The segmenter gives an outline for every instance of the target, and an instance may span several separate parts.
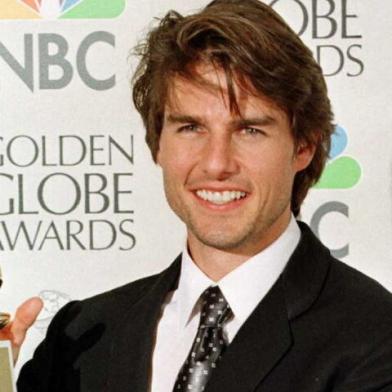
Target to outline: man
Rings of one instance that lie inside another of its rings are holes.
[[[138,50],[141,60],[134,79],[134,102],[144,121],[148,143],[154,159],[162,167],[166,195],[170,206],[187,226],[187,244],[182,253],[166,271],[87,300],[68,304],[55,317],[43,342],[21,372],[18,384],[19,391],[119,391],[294,392],[349,392],[392,391],[392,296],[378,284],[331,257],[330,253],[314,236],[306,225],[295,221],[308,190],[319,178],[328,154],[332,129],[332,115],[321,71],[310,52],[284,22],[267,6],[256,0],[215,0],[200,12],[186,17],[171,11]],[[40,305],[34,300],[19,310],[12,328],[20,328],[18,345]]]

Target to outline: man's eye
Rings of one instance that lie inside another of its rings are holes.
[[[252,127],[246,127],[241,131],[247,135],[257,136],[258,135],[263,135],[264,133],[265,132],[260,129]]]
[[[195,124],[188,124],[180,127],[178,131],[181,132],[194,132],[198,131],[199,127]]]

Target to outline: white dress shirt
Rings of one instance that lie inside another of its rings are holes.
[[[245,262],[217,282],[213,281],[202,272],[191,259],[186,247],[182,254],[181,272],[177,289],[169,293],[163,305],[162,314],[157,326],[155,346],[153,352],[153,359],[150,392],[172,392],[177,375],[189,352],[197,332],[200,315],[200,305],[198,300],[203,291],[210,286],[218,285],[232,310],[234,317],[225,324],[224,331],[227,339],[230,343],[240,328],[279,277],[300,239],[300,230],[293,216],[288,226],[279,238],[268,247]]]

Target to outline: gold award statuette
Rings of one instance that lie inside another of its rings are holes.
[[[8,313],[4,313],[0,312],[0,329],[4,328],[10,321],[10,316]],[[0,270],[0,289],[3,284],[3,279],[1,275],[1,268]]]
[[[9,322],[10,320],[10,315],[7,313],[0,313],[0,329],[4,328]]]
[[[16,392],[15,383],[13,373],[13,367],[11,349],[11,345],[9,341],[0,341],[0,392]]]
[[[10,315],[7,313],[0,312],[0,329],[4,328],[9,322],[10,320]],[[0,270],[0,289],[1,287],[3,282],[2,278],[1,269]]]

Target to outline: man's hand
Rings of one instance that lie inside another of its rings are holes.
[[[23,344],[26,334],[28,330],[32,325],[35,321],[43,306],[42,300],[38,297],[33,297],[26,301],[17,309],[14,320],[11,321],[7,326],[0,330],[0,340],[10,340],[12,345],[14,363],[16,363],[19,353],[22,344]]]

